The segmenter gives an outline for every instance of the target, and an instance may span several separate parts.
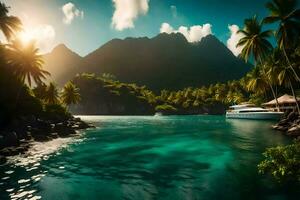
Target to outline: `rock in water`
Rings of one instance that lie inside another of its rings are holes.
[[[300,136],[300,125],[297,125],[293,127],[288,129],[287,134],[287,135],[295,137],[296,136]]]
[[[4,135],[4,142],[5,146],[17,146],[19,145],[19,141],[16,133],[14,132],[5,132]]]

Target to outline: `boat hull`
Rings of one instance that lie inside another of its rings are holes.
[[[264,120],[278,120],[282,117],[284,113],[282,112],[262,112],[250,113],[252,112],[246,113],[241,113],[227,112],[226,114],[226,118],[231,119],[247,119]]]

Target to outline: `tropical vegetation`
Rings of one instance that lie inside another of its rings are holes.
[[[81,98],[81,96],[79,92],[79,88],[75,86],[72,82],[69,81],[64,87],[61,95],[62,101],[64,104],[68,106],[74,104],[78,104],[80,102]]]
[[[239,32],[243,35],[237,46],[241,46],[243,49],[240,57],[246,60],[251,59],[255,60],[255,67],[247,76],[246,84],[248,89],[263,94],[267,92],[266,86],[269,85],[278,106],[276,90],[280,89],[289,88],[295,100],[297,109],[296,112],[299,117],[300,111],[297,99],[295,89],[299,89],[300,81],[299,75],[300,67],[299,63],[300,33],[300,12],[296,0],[272,0],[267,3],[265,7],[269,10],[269,15],[259,22],[256,16],[250,19],[246,19],[244,29]],[[285,181],[296,181],[300,182],[300,145],[298,140],[295,144],[267,149],[264,155],[265,159],[258,166],[260,174],[269,174],[280,182]],[[276,24],[278,29],[272,31],[263,29],[264,24]],[[273,46],[270,40],[274,34],[276,42]]]
[[[4,3],[0,3],[0,29],[5,37],[6,38],[6,42],[0,44],[0,90],[2,95],[0,99],[0,125],[1,129],[4,129],[14,121],[18,119],[30,116],[41,117],[47,118],[57,111],[58,115],[67,116],[71,115],[66,110],[65,105],[78,103],[80,99],[77,88],[70,83],[68,83],[61,94],[54,83],[45,84],[46,80],[51,74],[43,69],[44,60],[36,46],[34,41],[24,44],[18,38],[18,32],[22,30],[22,24],[19,18],[9,15],[9,9]]]
[[[279,146],[267,149],[265,153],[263,154],[265,158],[264,162],[263,160],[258,166],[260,174],[268,174],[275,178],[278,181],[282,183],[289,181],[296,181],[300,182],[300,143],[298,142],[294,142],[296,143],[290,145],[284,146]]]

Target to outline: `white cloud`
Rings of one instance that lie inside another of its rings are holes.
[[[112,0],[114,4],[115,8],[115,10],[112,19],[112,27],[119,31],[121,31],[128,28],[134,28],[134,20],[140,15],[146,15],[149,9],[149,0]]]
[[[164,23],[161,25],[160,32],[161,33],[166,33],[170,34],[170,33],[174,32],[174,28],[169,24],[168,23]]]
[[[62,10],[64,14],[63,22],[68,25],[72,23],[72,22],[75,18],[79,18],[83,19],[84,15],[84,12],[80,10],[77,8],[76,7],[73,3],[70,2],[68,3],[64,5],[63,4]]]
[[[177,7],[173,5],[170,7],[173,18],[177,18]]]
[[[170,24],[166,23],[164,23],[161,25],[160,32],[163,33],[169,33],[167,34],[174,33],[180,33],[184,35],[189,42],[196,42],[201,41],[202,38],[207,36],[208,35],[212,34],[212,28],[211,30],[212,25],[210,24],[198,25],[190,26],[192,27],[180,26],[176,31]]]
[[[48,52],[52,49],[54,40],[56,35],[55,29],[50,25],[41,25],[35,28],[37,29],[33,30],[33,33],[35,36],[37,44],[38,49],[39,48],[41,52]]]
[[[41,24],[43,25],[40,25],[32,27],[26,27],[23,31],[18,34],[19,38],[25,43],[26,43],[33,40],[35,41],[37,46],[40,50],[41,53],[45,53],[50,51],[52,48],[54,44],[55,37],[56,35],[55,30],[51,25],[45,24]]]
[[[236,46],[241,38],[243,37],[243,34],[239,33],[238,34],[239,28],[237,25],[228,25],[228,29],[230,30],[231,35],[229,39],[227,41],[227,45],[228,49],[230,49],[235,56],[238,56],[241,52],[243,48],[242,46],[238,47]]]

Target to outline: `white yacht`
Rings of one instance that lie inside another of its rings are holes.
[[[230,108],[226,113],[226,118],[245,119],[252,119],[271,120],[279,120],[282,116],[285,113],[281,112],[273,111],[259,107],[254,106],[256,105],[250,104],[240,104],[242,105],[238,105],[230,106]]]

